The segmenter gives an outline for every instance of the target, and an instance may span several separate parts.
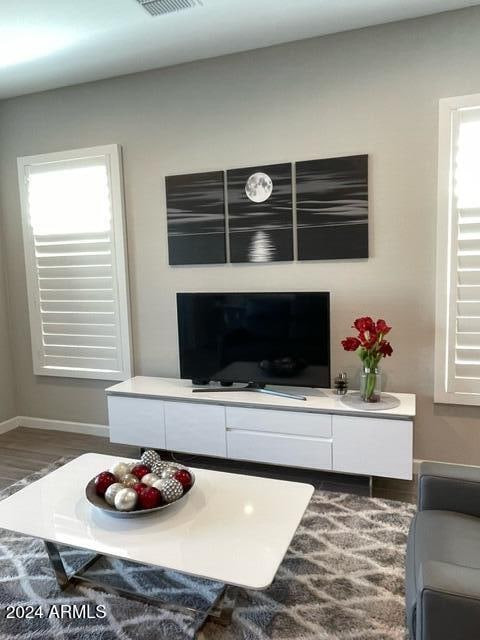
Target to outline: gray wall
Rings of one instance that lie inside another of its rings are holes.
[[[17,156],[109,143],[123,145],[135,362],[136,374],[176,376],[178,372],[174,294],[183,290],[330,290],[333,295],[332,326],[333,372],[345,368],[353,374],[359,369],[355,355],[344,353],[339,344],[356,316],[367,314],[384,317],[393,325],[394,356],[384,363],[388,389],[418,394],[415,457],[475,463],[480,461],[479,408],[433,406],[433,370],[437,122],[438,99],[442,97],[479,92],[480,9],[476,8],[417,20],[393,24],[14,99],[0,104],[0,179],[14,332],[12,336],[17,364],[19,408],[23,415],[92,422],[106,422],[104,383],[32,376],[19,203],[15,162]],[[371,258],[367,261],[177,268],[167,267],[164,174],[360,153],[370,153],[371,185]]]
[[[12,365],[11,352],[9,334],[7,306],[6,277],[3,250],[3,237],[1,219],[0,220],[0,423],[16,415],[14,375]]]

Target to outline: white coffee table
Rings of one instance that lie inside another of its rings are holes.
[[[85,488],[89,480],[103,470],[109,469],[120,458],[99,454],[84,454],[0,502],[0,527],[44,540],[60,587],[83,583],[145,602],[160,604],[156,599],[93,582],[83,572],[101,555],[180,572],[248,589],[264,589],[271,584],[293,537],[313,493],[313,486],[306,484],[195,468],[196,483],[185,499],[166,509],[144,516],[128,519],[114,518],[92,506],[85,497]],[[62,544],[94,552],[98,555],[72,576],[67,575],[56,544]],[[166,608],[183,609],[172,604],[162,603]]]

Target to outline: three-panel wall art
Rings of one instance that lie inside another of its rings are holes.
[[[197,265],[230,263],[258,263],[299,260],[322,260],[368,258],[368,155],[357,155],[292,163],[286,163],[172,176],[166,177],[169,259],[169,265]]]

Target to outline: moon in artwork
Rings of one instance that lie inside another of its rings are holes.
[[[252,202],[259,203],[264,202],[270,198],[273,190],[273,183],[270,177],[266,174],[262,172],[258,172],[251,175],[248,179],[245,186],[245,192],[247,196]]]

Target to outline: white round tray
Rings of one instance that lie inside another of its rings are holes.
[[[389,394],[382,393],[378,402],[366,402],[361,399],[360,392],[351,392],[341,397],[341,402],[350,408],[359,409],[363,411],[382,411],[396,408],[400,405],[400,401],[395,397]]]

